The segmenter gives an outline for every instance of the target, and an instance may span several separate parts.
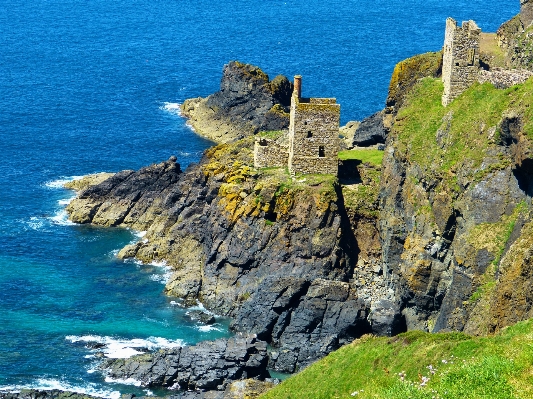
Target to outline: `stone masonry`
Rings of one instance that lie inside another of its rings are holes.
[[[276,167],[284,167],[288,165],[288,133],[286,130],[280,137],[276,138],[261,137],[259,133],[255,140],[254,153],[254,164],[255,168]]]
[[[442,77],[444,85],[444,93],[442,97],[442,104],[446,106],[467,89],[477,80],[479,65],[479,47],[481,30],[473,20],[463,22],[461,27],[458,26],[456,21],[452,18],[448,18],[446,22],[446,29],[443,53],[443,58]]]
[[[279,167],[288,165],[291,174],[332,174],[336,176],[338,172],[339,133],[340,107],[335,98],[301,98],[301,76],[295,76],[294,89],[291,101],[290,122],[288,137],[284,135],[276,139],[271,139],[263,137],[256,137],[254,151],[254,164],[255,168],[266,167]]]
[[[520,19],[524,28],[528,27],[532,24],[533,20],[533,1],[531,0],[520,0]]]
[[[289,157],[288,164],[291,174],[301,173],[318,174],[332,174],[337,175],[338,171],[339,132],[340,112],[340,106],[334,98],[301,98],[301,76],[295,76],[294,90],[291,101],[289,133]]]

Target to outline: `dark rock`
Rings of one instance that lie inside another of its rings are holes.
[[[206,312],[204,312],[199,310],[196,310],[192,311],[186,312],[191,319],[200,321],[201,322],[208,325],[213,324],[217,321],[216,320],[214,316]]]
[[[366,118],[361,122],[354,135],[353,140],[352,146],[368,146],[380,143],[385,143],[387,132],[384,126],[383,117],[383,111],[380,111]]]
[[[258,67],[236,61],[232,61],[224,67],[219,91],[205,98],[186,100],[182,106],[183,115],[189,118],[189,121],[198,133],[218,142],[226,142],[254,134],[260,131],[279,130],[288,128],[290,99],[292,92],[292,83],[285,77],[280,75],[270,81],[268,76]]]
[[[6,392],[0,391],[0,399],[98,399],[97,397],[89,395],[66,391],[58,390],[43,390],[23,389],[19,392]]]
[[[139,355],[126,359],[109,359],[100,366],[108,377],[115,379],[133,379],[141,382],[144,387],[171,387],[186,390],[224,390],[231,381],[249,378],[258,378],[263,379],[269,376],[266,368],[268,363],[266,342],[256,340],[255,335],[247,335],[213,341],[206,341],[193,346],[186,346],[181,348],[169,350],[160,350],[154,353]]]

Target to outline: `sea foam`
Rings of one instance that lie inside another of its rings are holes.
[[[85,176],[63,176],[56,180],[50,181],[44,183],[44,186],[53,189],[64,188],[64,184],[75,180],[79,180]]]
[[[0,392],[19,392],[26,389],[43,390],[43,391],[54,390],[68,391],[83,394],[112,399],[119,399],[121,395],[119,391],[113,390],[105,390],[92,383],[88,383],[81,386],[79,385],[74,385],[61,380],[53,379],[39,378],[33,383],[26,385],[0,386]]]
[[[95,343],[104,346],[95,350],[101,350],[107,358],[128,358],[145,352],[138,349],[152,350],[160,348],[173,348],[185,346],[183,340],[169,340],[165,338],[157,337],[151,337],[144,339],[122,339],[105,336],[90,335],[82,336],[71,336],[67,336],[66,339],[73,343],[81,342],[90,343]]]
[[[179,103],[164,102],[160,109],[167,112],[181,116],[181,104]]]

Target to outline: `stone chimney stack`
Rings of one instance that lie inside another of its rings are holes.
[[[299,98],[301,98],[301,79],[302,79],[301,75],[298,75],[294,76],[294,93],[298,95],[296,96]]]
[[[524,27],[525,28],[529,27],[533,21],[533,0],[520,0],[520,19]]]

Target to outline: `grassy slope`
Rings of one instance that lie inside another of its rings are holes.
[[[416,163],[424,170],[439,175],[453,185],[453,176],[459,169],[476,171],[476,181],[492,171],[509,165],[510,159],[501,159],[501,162],[492,162],[489,168],[481,166],[490,150],[498,145],[499,135],[498,126],[505,113],[514,112],[521,116],[524,123],[523,130],[529,139],[533,139],[533,108],[528,106],[533,103],[533,79],[505,90],[497,90],[490,84],[475,84],[449,106],[445,108],[441,105],[442,83],[440,79],[424,78],[411,92],[406,105],[399,113],[392,132],[398,139],[398,148],[403,156],[411,163]],[[444,132],[440,142],[436,139],[436,133],[439,129]]]
[[[472,337],[459,333],[446,333],[432,334],[415,331],[405,333],[393,338],[366,336],[342,348],[280,384],[261,398],[376,398],[416,399],[421,398],[476,398],[505,399],[533,397],[533,321],[526,321],[505,329],[501,334],[491,337]]]

